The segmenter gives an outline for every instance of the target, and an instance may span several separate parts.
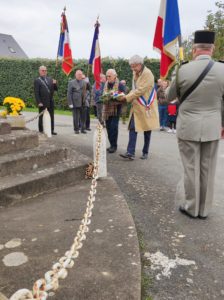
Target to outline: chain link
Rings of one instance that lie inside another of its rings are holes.
[[[59,279],[64,279],[67,277],[68,273],[66,269],[73,267],[74,263],[74,259],[78,258],[79,254],[79,250],[83,247],[83,243],[86,239],[86,235],[89,231],[89,227],[88,227],[91,223],[92,211],[94,207],[95,197],[97,184],[99,165],[100,149],[102,138],[102,132],[103,128],[101,124],[98,122],[97,129],[96,155],[94,164],[93,177],[89,193],[86,210],[83,218],[80,225],[73,243],[70,249],[66,252],[64,256],[60,258],[58,262],[53,265],[51,270],[45,273],[44,278],[39,279],[34,283],[32,292],[26,289],[21,289],[19,290],[11,296],[10,300],[46,300],[48,296],[48,291],[52,290],[54,291],[58,289],[59,285]]]
[[[34,117],[32,117],[32,118],[25,121],[26,124],[31,122],[37,119],[41,116],[43,115],[45,110],[42,111],[42,112],[38,114]]]

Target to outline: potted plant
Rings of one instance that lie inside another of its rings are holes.
[[[23,100],[19,98],[11,97],[6,97],[3,102],[4,107],[5,105],[5,109],[2,113],[1,111],[1,116],[6,118],[8,123],[10,123],[11,127],[15,129],[16,128],[24,128],[25,126],[25,119],[21,112],[22,112],[23,108],[25,108],[25,104]]]

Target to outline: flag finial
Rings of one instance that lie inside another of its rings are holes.
[[[95,27],[98,26],[100,26],[99,21],[99,15],[98,15],[96,20]]]

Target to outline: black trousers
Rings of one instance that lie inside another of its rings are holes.
[[[86,107],[86,129],[90,129],[90,107]]]
[[[51,119],[51,131],[53,134],[54,130],[54,102],[52,101],[51,100],[49,108],[48,106],[47,109],[50,115]],[[38,126],[39,130],[39,132],[43,132],[43,116],[42,114],[39,118]],[[40,113],[47,107],[42,106],[44,107],[39,107],[39,113]]]
[[[86,129],[86,107],[79,107],[77,108],[73,108],[73,119],[74,131],[79,131],[80,126],[82,131]]]

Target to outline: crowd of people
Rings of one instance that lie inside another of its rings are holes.
[[[130,67],[133,72],[132,89],[128,89],[124,80],[119,80],[115,69],[106,70],[106,75],[100,74],[100,88],[96,89],[96,84],[91,87],[90,83],[81,70],[75,71],[75,78],[68,83],[67,97],[69,106],[73,113],[73,123],[75,135],[81,133],[86,134],[86,130],[90,130],[90,112],[91,98],[94,102],[95,112],[99,121],[106,129],[110,145],[107,150],[109,154],[116,153],[118,146],[118,140],[119,120],[122,114],[126,115],[128,105],[131,104],[128,124],[129,134],[129,139],[126,152],[119,155],[124,159],[131,161],[135,159],[135,151],[138,133],[144,133],[144,143],[140,159],[148,159],[149,149],[152,130],[158,129],[169,132],[177,133],[178,145],[184,168],[184,185],[185,193],[183,203],[180,207],[180,211],[191,218],[206,218],[210,209],[213,198],[214,178],[219,138],[224,137],[224,76],[224,65],[211,59],[214,48],[215,33],[203,30],[195,33],[195,38],[192,51],[194,60],[176,69],[176,76],[171,82],[159,79],[156,86],[153,74],[144,64],[144,59],[137,55],[130,58],[129,63]],[[47,67],[41,66],[39,70],[39,75],[34,84],[36,101],[40,112],[47,108],[51,116],[52,134],[56,134],[54,130],[54,111],[53,94],[57,87],[56,81],[47,76]],[[111,95],[111,101],[103,101],[103,95]],[[39,131],[43,132],[42,116],[39,120]],[[114,94],[121,96],[113,99]]]

